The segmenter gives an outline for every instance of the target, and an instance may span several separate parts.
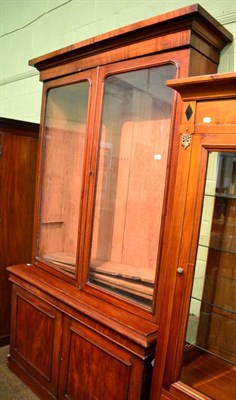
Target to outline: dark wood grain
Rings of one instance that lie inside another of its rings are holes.
[[[20,262],[29,262],[31,259],[32,246],[33,216],[37,151],[38,124],[29,123],[16,120],[11,120],[4,118],[0,118],[0,310],[0,345],[9,343],[10,315],[10,285],[8,281],[8,274],[6,270],[7,266]]]

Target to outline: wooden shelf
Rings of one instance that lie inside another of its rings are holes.
[[[154,271],[148,271],[144,268],[139,268],[129,265],[119,264],[110,262],[100,263],[96,260],[97,265],[92,264],[90,271],[90,277],[96,281],[104,285],[108,285],[113,287],[116,289],[151,300],[153,295],[154,279]]]
[[[195,389],[203,393],[212,398],[219,400],[232,400],[235,395],[235,382],[236,366],[229,364],[218,358],[210,354],[204,354],[199,357],[186,366],[182,368],[181,381]]]
[[[155,278],[154,271],[129,265],[115,263],[98,260],[92,260],[89,277],[93,280],[104,285],[112,286],[116,289],[151,300],[153,295],[154,279]],[[74,254],[63,252],[56,252],[44,255],[44,259],[50,263],[62,267],[65,271],[73,273],[75,272],[75,266],[76,260]]]

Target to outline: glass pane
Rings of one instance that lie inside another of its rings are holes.
[[[70,273],[75,273],[75,268],[77,244],[82,182],[84,156],[86,133],[86,125],[89,84],[87,80],[79,83],[67,86],[51,89],[48,94],[47,100],[46,119],[44,133],[42,181],[41,190],[42,195],[41,202],[37,256],[44,261],[54,266]]]
[[[96,197],[89,280],[102,288],[149,306],[152,304],[153,290],[157,260],[163,207],[170,131],[170,120],[172,104],[172,92],[165,84],[166,80],[175,76],[175,68],[172,64],[108,76],[105,82],[105,89],[101,130],[100,137],[100,147]]]
[[[217,152],[211,152],[209,157],[199,241],[188,323],[181,375],[181,380],[185,383],[216,400],[232,400],[236,392],[236,157],[235,153]]]

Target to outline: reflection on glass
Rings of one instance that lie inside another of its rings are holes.
[[[99,163],[96,192],[96,198],[89,277],[89,281],[105,289],[150,306],[152,302],[155,273],[157,261],[163,205],[169,143],[172,92],[165,84],[166,80],[174,77],[175,69],[174,65],[166,65],[152,68],[111,75],[105,81],[105,89],[100,137]]]
[[[43,163],[41,191],[42,193],[39,224],[39,232],[37,256],[52,265],[70,273],[75,273],[75,267],[79,218],[83,166],[86,132],[86,127],[88,96],[89,84],[87,80],[76,84],[52,89],[48,92],[47,103],[46,118],[44,130]]]
[[[209,154],[208,167],[198,248],[194,280],[191,301],[181,375],[181,381],[189,385],[215,400],[232,400],[236,392],[236,157],[235,153],[213,152]]]

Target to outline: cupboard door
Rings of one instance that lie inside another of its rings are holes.
[[[58,369],[60,357],[62,314],[53,307],[23,289],[13,285],[12,294],[12,331],[10,349],[11,355],[9,361],[10,368],[14,371],[14,365],[17,366],[17,374],[21,375],[20,369],[23,371],[23,379],[27,381],[27,375],[34,379],[31,382],[31,386],[35,390],[34,385],[37,380],[36,391],[38,386],[42,387],[56,396],[57,392],[58,376]]]
[[[83,324],[65,317],[64,324],[64,331],[62,351],[62,358],[59,385],[59,399],[78,399],[83,400],[101,399],[105,400],[134,400],[141,399],[142,381],[143,365],[143,361],[138,359],[127,351],[104,336],[99,334]]]

